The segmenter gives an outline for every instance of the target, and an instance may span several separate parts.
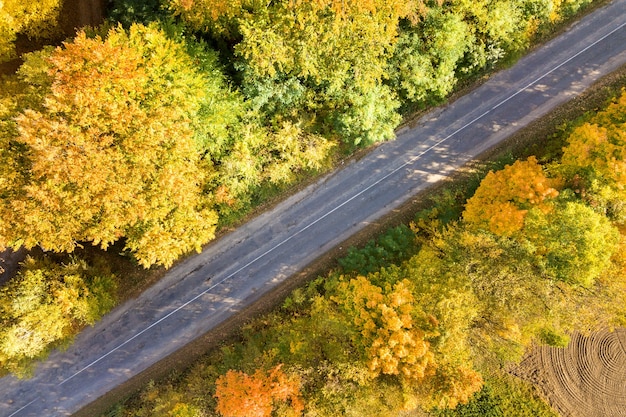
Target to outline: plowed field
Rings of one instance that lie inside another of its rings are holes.
[[[518,376],[531,382],[540,390],[554,409],[564,416],[571,417],[607,417],[626,416],[626,329],[621,328],[611,332],[607,330],[595,332],[588,336],[574,334],[567,348],[537,347],[531,350],[513,373]]]

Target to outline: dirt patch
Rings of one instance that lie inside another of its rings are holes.
[[[554,409],[564,416],[579,417],[609,417],[626,416],[626,329],[618,329],[612,332],[605,330],[595,332],[588,336],[574,334],[567,348],[535,347],[527,354],[518,367],[512,370],[513,374],[534,384]]]

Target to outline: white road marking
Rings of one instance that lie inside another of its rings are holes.
[[[19,409],[8,416],[8,417],[12,417],[18,414],[26,408],[32,404],[40,398],[36,398],[25,405],[23,406]]]
[[[516,92],[461,127],[425,150],[414,156],[404,163],[348,199],[309,224],[255,258],[243,266],[211,286],[133,336],[97,359],[93,361],[59,383],[57,386],[61,386],[83,372],[126,345],[149,330],[184,308],[216,287],[259,260],[299,235],[382,182],[402,169],[413,163],[427,153],[448,140],[463,130],[538,82],[561,67],[596,45],[622,28],[626,26],[625,22],[610,32],[561,63],[545,73]],[[37,400],[33,400],[9,416],[10,417],[14,416],[36,401]]]

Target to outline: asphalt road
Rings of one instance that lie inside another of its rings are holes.
[[[319,256],[430,185],[469,161],[528,123],[583,91],[597,79],[626,63],[626,0],[616,0],[573,26],[559,37],[518,62],[513,68],[499,73],[477,89],[448,106],[434,110],[421,118],[415,127],[399,130],[397,140],[383,144],[365,157],[322,179],[212,244],[202,253],[174,267],[165,278],[138,298],[117,308],[94,327],[82,332],[71,347],[63,352],[56,352],[40,365],[30,380],[19,380],[11,376],[0,379],[0,416],[58,416],[69,415],[220,323],[236,311],[255,300]]]

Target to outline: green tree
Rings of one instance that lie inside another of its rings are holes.
[[[396,111],[398,103],[394,95],[382,81],[385,75],[386,62],[396,38],[399,19],[416,15],[416,5],[411,2],[354,1],[296,2],[283,1],[242,14],[235,20],[242,40],[235,46],[236,66],[242,73],[244,91],[255,107],[264,113],[269,120],[287,119],[300,124],[308,131],[332,138],[340,138],[351,144],[367,144],[392,137],[394,129],[400,119]]]
[[[579,202],[566,202],[559,208],[548,214],[535,210],[530,211],[526,221],[524,234],[536,248],[536,253],[539,264],[543,271],[552,278],[585,287],[591,287],[596,279],[610,267],[612,255],[617,251],[619,240],[619,232],[606,217],[594,211],[591,207]]]
[[[471,31],[471,26],[463,20],[463,15],[447,12],[440,7],[434,7],[429,9],[425,17],[416,25],[401,31],[392,56],[389,61],[389,71],[390,83],[393,88],[405,102],[425,104],[442,99],[455,87],[457,79],[457,68],[469,47],[474,41],[474,35]]]

